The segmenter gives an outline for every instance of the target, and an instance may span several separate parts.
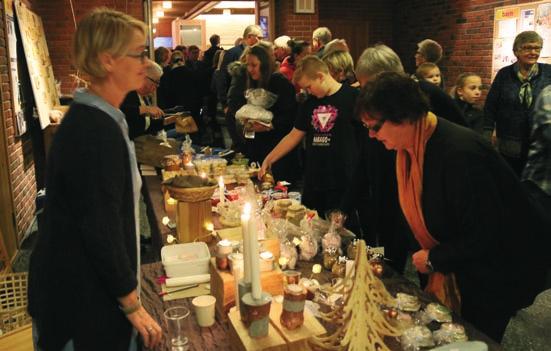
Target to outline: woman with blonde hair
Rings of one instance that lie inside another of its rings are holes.
[[[48,193],[44,210],[44,224],[31,257],[29,273],[29,311],[33,319],[35,350],[133,350],[137,348],[136,332],[142,336],[145,347],[153,347],[160,343],[162,332],[158,324],[145,310],[139,301],[140,255],[138,203],[141,185],[133,143],[129,139],[125,117],[119,107],[127,93],[140,87],[146,75],[145,24],[130,16],[103,7],[92,11],[81,20],[74,36],[73,51],[76,68],[90,77],[89,89],[76,91],[73,102],[58,129],[49,154],[46,185]]]

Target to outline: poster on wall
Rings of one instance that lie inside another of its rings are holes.
[[[27,64],[34,97],[42,130],[50,124],[49,116],[50,110],[56,105],[60,104],[54,77],[52,64],[50,59],[42,22],[40,17],[26,7],[21,0],[16,0],[15,5],[17,17]]]
[[[15,136],[22,136],[27,130],[27,125],[25,120],[20,96],[19,81],[17,54],[17,39],[15,31],[15,22],[13,10],[13,0],[5,0],[4,3],[6,11],[6,27],[8,42],[10,78],[12,89],[12,96],[13,114],[15,130]]]
[[[523,10],[521,13],[521,19],[519,31],[529,31],[534,30],[535,22],[535,10],[531,9],[526,9],[528,10]]]
[[[535,19],[536,28],[535,30],[544,38],[551,39],[551,3],[547,3],[543,4],[540,4],[537,9],[536,20]],[[547,42],[543,47],[540,56],[543,57],[551,57],[551,43]]]

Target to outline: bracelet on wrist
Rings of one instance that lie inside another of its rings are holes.
[[[131,305],[127,306],[119,306],[119,307],[124,314],[127,315],[134,313],[140,309],[142,305],[140,300],[137,301],[137,302]]]

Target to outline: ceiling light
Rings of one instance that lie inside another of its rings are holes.
[[[157,10],[156,13],[156,17],[164,17],[164,11],[160,10]]]
[[[154,24],[155,24],[159,23],[159,19],[157,17],[153,17],[152,22]]]
[[[163,1],[162,3],[162,7],[165,9],[171,9],[172,7],[172,1]]]
[[[154,35],[156,32],[156,28],[154,28],[153,31]]]

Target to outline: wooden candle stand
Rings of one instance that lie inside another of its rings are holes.
[[[319,336],[326,334],[326,330],[310,312],[306,308],[304,312],[304,324],[299,328],[293,330],[289,330],[283,327],[280,322],[280,318],[282,310],[282,304],[272,301],[270,312],[270,326],[268,336],[257,339],[253,339],[249,336],[247,328],[240,319],[239,313],[233,307],[229,313],[229,329],[230,343],[232,350],[243,351],[270,350],[268,351],[309,350],[312,348],[308,345],[308,340],[314,336]]]
[[[216,266],[216,262],[215,258],[211,258],[210,267],[211,279],[210,283],[211,287],[211,294],[216,297],[216,311],[220,320],[226,320],[230,308],[235,305],[235,283],[233,275],[228,269],[227,271],[219,270]],[[283,293],[283,275],[280,269],[276,266],[274,270],[267,272],[260,272],[262,290],[268,292],[273,296],[282,295]]]
[[[180,243],[186,243],[198,240],[209,242],[213,239],[209,234],[206,228],[206,223],[212,223],[212,213],[211,202],[210,198],[208,200],[193,202],[178,201],[176,221],[177,227],[177,235]]]

